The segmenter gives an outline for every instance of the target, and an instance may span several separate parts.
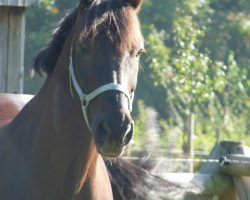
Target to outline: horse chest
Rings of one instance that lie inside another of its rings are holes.
[[[93,185],[92,184],[93,191],[91,192],[92,194],[92,200],[113,200],[112,190],[111,187],[109,179],[107,179],[102,175],[92,183]]]
[[[88,177],[81,190],[78,199],[83,200],[87,199],[90,200],[113,200],[113,196],[111,186],[106,167],[103,160],[101,156],[99,156],[97,160],[97,164],[95,168],[95,169],[90,170]]]

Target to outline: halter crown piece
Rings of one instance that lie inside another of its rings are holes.
[[[132,110],[132,105],[134,97],[134,92],[130,94],[128,92],[126,88],[120,84],[113,83],[109,83],[101,86],[90,93],[88,94],[84,93],[81,88],[76,78],[76,77],[73,65],[72,52],[72,46],[70,50],[69,65],[69,72],[70,88],[72,96],[73,96],[72,88],[72,84],[73,82],[73,86],[77,93],[81,103],[82,112],[86,123],[90,131],[92,133],[88,117],[87,110],[89,103],[96,97],[102,93],[109,90],[115,90],[124,93],[128,100],[128,105],[130,113]]]

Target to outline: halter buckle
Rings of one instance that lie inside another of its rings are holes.
[[[87,99],[87,95],[83,95],[82,97],[81,95],[80,101],[81,99],[82,108],[83,106],[86,110],[87,106],[88,108],[89,102]]]

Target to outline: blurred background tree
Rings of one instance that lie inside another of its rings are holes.
[[[195,130],[195,150],[209,151],[218,139],[245,140],[250,146],[250,97],[250,1],[246,0],[173,0],[169,1],[155,0],[144,0],[140,15],[147,53],[141,58],[142,64],[135,102],[136,136],[134,140],[134,147],[143,148],[145,136],[145,121],[148,120],[147,107],[153,107],[158,113],[160,144],[162,148],[168,148],[170,140],[177,141],[177,147],[185,149],[186,135],[187,130],[186,123],[192,113],[196,116]],[[44,0],[40,8],[27,8],[26,45],[25,59],[27,75],[25,81],[25,93],[36,93],[44,80],[36,75],[34,79],[28,77],[31,64],[36,52],[50,40],[51,32],[61,18],[78,3],[77,1],[55,0]],[[178,135],[174,130],[179,127]]]

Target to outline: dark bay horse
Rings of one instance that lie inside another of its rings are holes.
[[[144,51],[143,40],[137,15],[141,0],[81,0],[78,7],[69,14],[61,23],[50,43],[39,53],[35,60],[34,65],[35,70],[40,73],[47,72],[47,79],[39,92],[22,110],[10,124],[1,127],[0,132],[0,199],[7,200],[72,200],[76,199],[87,200],[109,200],[113,199],[110,181],[102,155],[112,157],[119,156],[132,137],[134,126],[130,113],[132,106],[133,96],[137,80],[139,56]]]

